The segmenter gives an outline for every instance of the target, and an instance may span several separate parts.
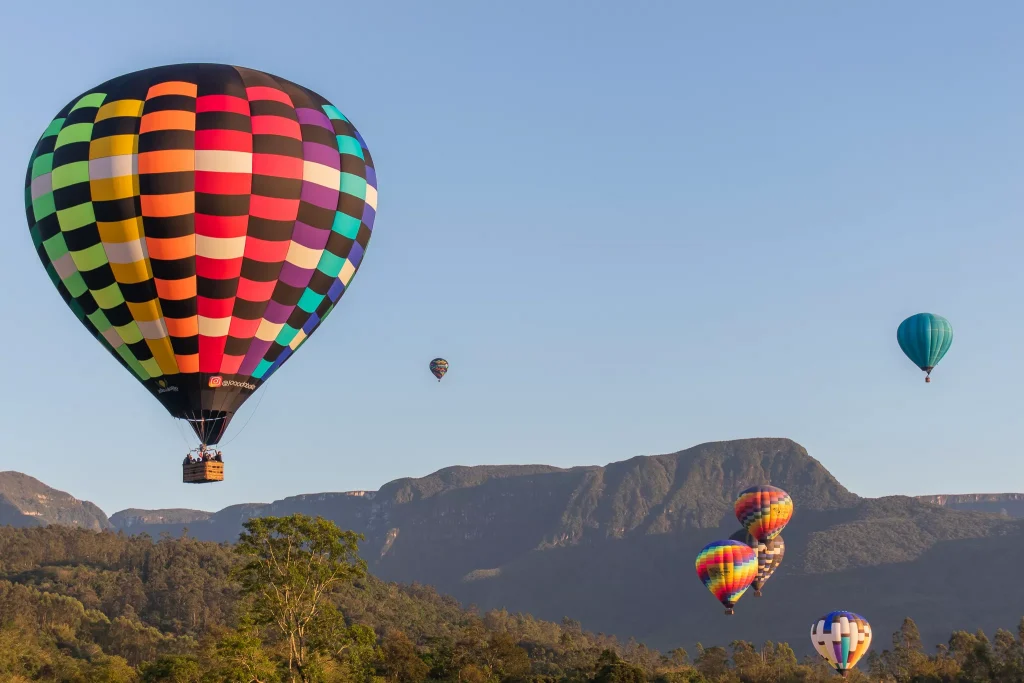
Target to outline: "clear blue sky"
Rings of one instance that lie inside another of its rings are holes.
[[[0,206],[9,235],[0,256],[0,317],[6,324],[0,469],[18,469],[113,512],[124,507],[219,507],[312,492],[375,488],[396,477],[425,475],[447,465],[499,463],[602,464],[636,455],[671,452],[706,441],[782,435],[800,442],[849,488],[863,495],[1024,490],[1021,432],[1024,382],[1015,364],[1022,352],[1024,169],[1024,5],[1012,2],[705,3],[517,2],[177,1],[173,3],[57,1],[3,5],[0,50]],[[242,410],[233,434],[262,400],[248,427],[226,447],[227,482],[193,488],[180,483],[182,428],[92,339],[63,305],[33,253],[23,211],[23,178],[33,142],[66,101],[104,80],[138,68],[189,61],[229,62],[268,71],[320,91],[356,122],[379,169],[380,209],[366,261],[338,311]],[[897,323],[920,310],[948,316],[956,339],[929,386],[895,344]],[[449,358],[452,370],[440,385],[426,370],[430,358]]]

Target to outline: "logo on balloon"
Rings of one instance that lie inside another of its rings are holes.
[[[225,381],[222,376],[214,376],[209,378],[209,387],[216,388],[236,387],[255,391],[254,390],[258,387],[255,384],[233,380],[229,380]]]
[[[158,387],[158,394],[162,394],[170,392],[178,392],[178,387],[174,385],[168,385],[166,381],[161,379],[157,381]]]

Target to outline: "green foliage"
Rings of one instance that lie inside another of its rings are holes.
[[[200,683],[202,677],[199,661],[194,657],[177,655],[160,657],[157,661],[142,664],[140,668],[140,683]]]
[[[242,595],[251,599],[247,606],[254,625],[272,627],[288,646],[288,667],[290,678],[306,683],[317,677],[311,667],[317,667],[317,656],[336,653],[344,649],[351,638],[340,612],[330,607],[330,601],[341,586],[366,575],[366,564],[358,555],[358,541],[364,538],[350,531],[342,531],[330,520],[295,515],[288,517],[265,517],[248,520],[234,550],[245,562],[232,573],[240,580]]]
[[[734,641],[727,646],[697,647],[692,656],[680,648],[663,654],[634,641],[623,644],[610,637],[588,633],[572,618],[556,624],[498,609],[479,616],[426,586],[388,584],[369,576],[357,554],[359,537],[319,518],[259,518],[248,525],[246,541],[234,547],[180,538],[148,539],[54,527],[16,530],[0,527],[0,682],[56,681],[74,683],[283,683],[292,679],[321,683],[811,683],[837,682],[841,679],[818,658],[800,663],[788,643]],[[991,640],[983,633],[956,632],[932,654],[927,653],[916,624],[907,618],[886,649],[879,635],[874,649],[847,681],[872,680],[890,683],[1017,683],[1024,680],[1024,618],[1015,633],[999,629]]]

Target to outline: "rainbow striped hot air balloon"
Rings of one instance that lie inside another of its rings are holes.
[[[751,487],[740,493],[735,503],[735,513],[738,520],[754,538],[763,543],[777,536],[789,522],[793,514],[793,502],[788,493],[776,487],[765,485]]]
[[[870,624],[862,616],[846,611],[834,611],[824,616],[812,625],[810,635],[816,651],[839,673],[845,677],[863,656],[870,646],[872,637]]]
[[[741,542],[732,540],[723,540],[710,543],[701,550],[696,559],[696,568],[699,578],[709,590],[726,608],[725,613],[731,616],[735,604],[755,579],[757,572],[757,562],[754,550],[749,546]]]

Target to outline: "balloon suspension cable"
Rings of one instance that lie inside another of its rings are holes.
[[[199,426],[197,431],[202,448],[206,446],[205,439],[205,419],[203,419],[201,413],[199,418],[196,418],[194,411],[189,411],[185,419],[193,425],[198,424]]]
[[[174,420],[175,427],[179,435],[182,439],[188,449],[191,451],[192,447],[186,433],[182,431],[179,420]]]
[[[224,445],[225,446],[230,445],[246,428],[258,410],[266,393],[266,389],[264,388],[262,393],[253,410],[250,414],[246,421],[242,426]]]
[[[200,437],[201,443],[205,448],[206,442],[206,422],[202,415],[202,409],[200,412],[200,421],[199,423],[201,427],[200,432]]]

